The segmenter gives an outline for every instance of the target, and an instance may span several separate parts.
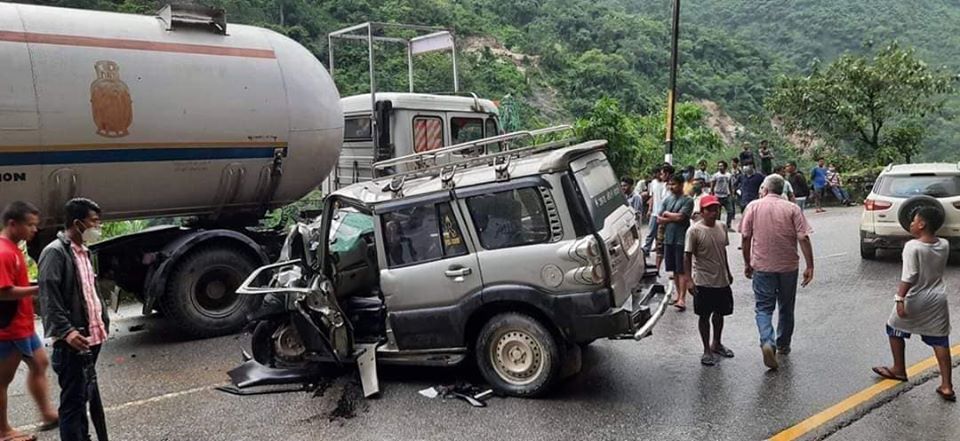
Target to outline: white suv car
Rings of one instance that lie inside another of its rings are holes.
[[[878,249],[900,249],[910,239],[909,226],[914,212],[921,206],[931,206],[943,211],[945,222],[936,235],[949,240],[953,253],[960,251],[960,164],[933,163],[921,164],[889,165],[879,176],[865,202],[860,228],[860,247],[861,257],[865,259],[874,259]]]

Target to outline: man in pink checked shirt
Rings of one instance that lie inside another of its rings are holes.
[[[755,311],[764,363],[769,369],[778,369],[777,354],[786,355],[790,354],[794,323],[794,312],[799,270],[798,245],[805,259],[805,268],[800,285],[806,287],[814,278],[814,260],[810,237],[811,229],[798,206],[781,198],[785,185],[784,180],[780,175],[772,174],[764,179],[761,198],[748,205],[740,224],[746,278],[751,279],[756,301]],[[779,311],[776,331],[773,325],[773,316],[775,309]]]
[[[43,322],[46,335],[54,339],[52,365],[57,374],[60,387],[60,438],[64,441],[89,440],[89,422],[87,418],[87,407],[103,409],[99,394],[95,387],[88,387],[89,378],[95,378],[94,367],[102,345],[106,340],[109,321],[106,307],[96,290],[95,277],[87,244],[98,241],[100,234],[100,207],[90,199],[76,198],[66,203],[66,230],[44,249],[40,256],[38,278]]]

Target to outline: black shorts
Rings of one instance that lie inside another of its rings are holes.
[[[694,311],[697,316],[707,316],[715,313],[723,316],[732,315],[734,303],[733,300],[732,291],[729,286],[720,288],[697,286],[694,298]]]
[[[676,274],[684,274],[684,246],[679,244],[664,244],[664,257],[665,267],[667,272],[672,272]]]

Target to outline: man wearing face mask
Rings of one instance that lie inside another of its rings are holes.
[[[43,324],[47,336],[54,339],[52,364],[61,388],[59,413],[60,419],[60,438],[64,441],[90,440],[86,408],[89,401],[91,409],[103,407],[96,387],[88,387],[88,379],[96,377],[94,367],[102,344],[106,340],[109,321],[106,307],[96,290],[93,267],[87,245],[100,239],[100,207],[90,199],[76,198],[66,203],[66,230],[58,234],[57,238],[43,250],[39,259],[39,286]]]

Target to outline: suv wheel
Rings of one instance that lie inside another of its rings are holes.
[[[870,246],[862,243],[860,245],[860,254],[862,259],[871,260],[876,259],[876,252],[877,252],[876,248]]]
[[[475,347],[475,354],[479,369],[484,378],[497,390],[508,395],[522,397],[533,397],[546,392],[558,376],[561,365],[559,346],[553,334],[539,321],[527,315],[516,313],[503,313],[493,317],[481,329]]]

